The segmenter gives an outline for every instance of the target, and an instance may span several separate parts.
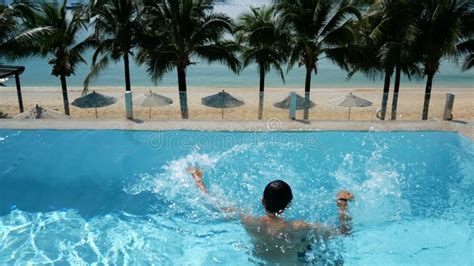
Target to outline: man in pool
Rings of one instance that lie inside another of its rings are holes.
[[[297,262],[301,263],[308,262],[306,256],[307,251],[311,250],[311,242],[310,237],[325,240],[334,235],[344,235],[349,234],[351,229],[350,224],[351,218],[348,213],[348,201],[352,201],[354,197],[350,192],[342,190],[337,195],[336,201],[339,209],[339,226],[334,228],[321,224],[317,224],[300,221],[285,221],[281,216],[293,199],[292,191],[290,187],[286,182],[280,180],[276,180],[269,183],[264,190],[262,200],[262,204],[267,214],[261,217],[254,217],[246,214],[233,208],[224,208],[225,211],[238,214],[244,227],[251,237],[254,245],[254,255],[270,263],[285,264],[289,263],[293,264]],[[207,189],[204,183],[202,172],[197,168],[188,168],[187,170],[192,176],[198,188],[205,193],[207,193]]]

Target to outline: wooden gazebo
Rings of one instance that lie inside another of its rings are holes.
[[[8,77],[15,76],[15,78],[17,93],[20,113],[24,112],[21,90],[20,80],[19,76],[24,72],[25,68],[26,67],[20,66],[14,66],[0,65],[0,79],[6,78]]]

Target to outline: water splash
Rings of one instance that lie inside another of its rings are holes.
[[[384,155],[388,148],[386,144],[376,148],[369,156],[350,154],[343,155],[343,160],[339,167],[333,174],[341,187],[350,188],[356,196],[356,206],[351,210],[357,218],[357,223],[375,224],[392,220],[400,220],[403,215],[409,215],[411,211],[408,200],[404,199],[401,191],[401,187],[404,177],[399,171],[404,168],[404,165],[392,160],[387,160]],[[358,175],[362,175],[366,177],[361,179]]]

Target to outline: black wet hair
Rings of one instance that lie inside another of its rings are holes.
[[[271,213],[282,213],[288,205],[293,199],[292,191],[289,185],[285,182],[281,180],[276,180],[269,183],[265,188],[263,194],[263,204],[266,210]]]

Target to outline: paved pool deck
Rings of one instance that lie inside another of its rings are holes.
[[[103,129],[138,130],[197,130],[220,131],[455,131],[460,133],[474,141],[474,121],[297,121],[264,120],[260,121],[207,121],[187,120],[165,121],[117,120],[78,120],[74,119],[62,120],[22,120],[0,119],[0,128],[7,129],[52,129],[65,130],[88,129],[94,130]]]

